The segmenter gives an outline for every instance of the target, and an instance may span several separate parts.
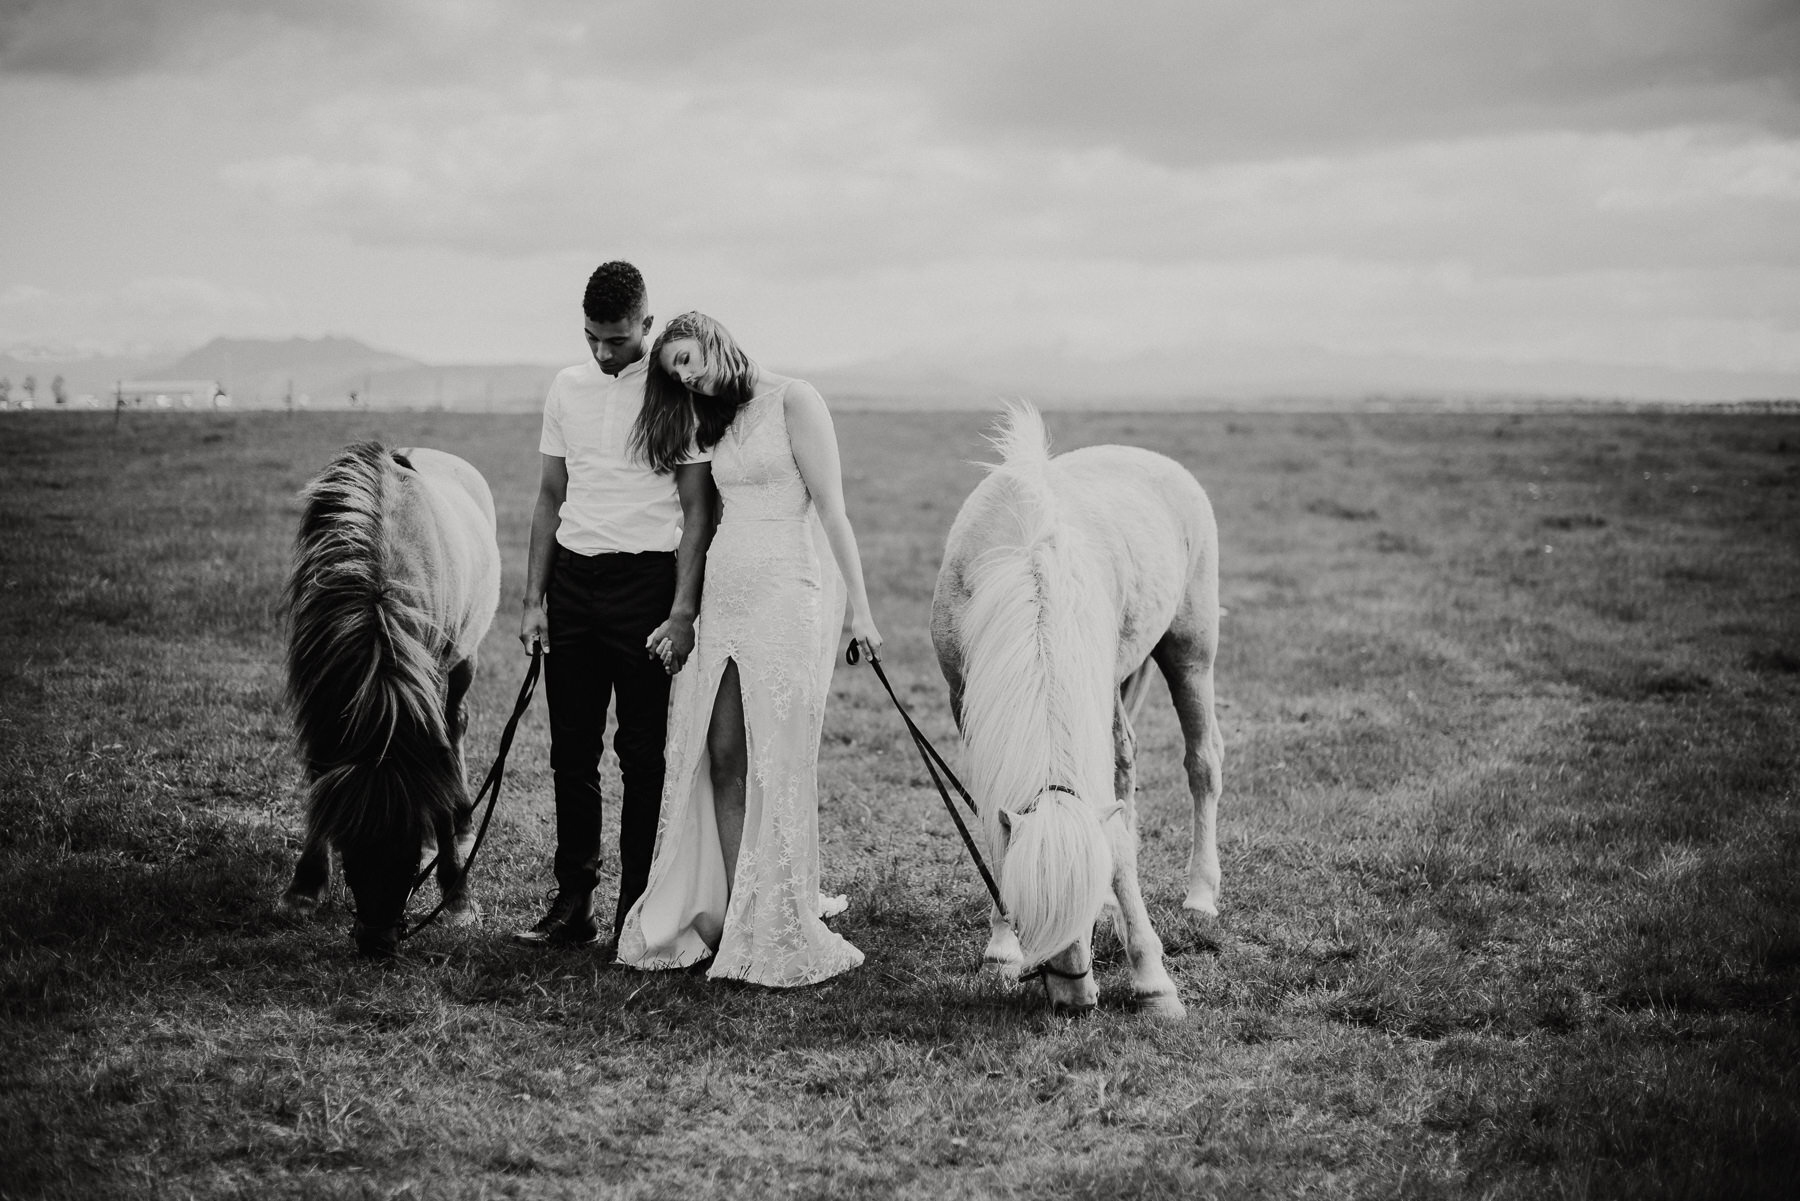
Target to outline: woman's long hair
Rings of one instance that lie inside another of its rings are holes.
[[[688,311],[671,320],[652,345],[645,385],[645,400],[629,440],[632,453],[659,473],[670,474],[688,458],[690,440],[702,450],[708,450],[720,440],[741,406],[754,395],[758,370],[719,321],[696,311]],[[669,342],[686,338],[697,339],[718,382],[717,395],[708,396],[692,393],[662,367],[661,352]]]

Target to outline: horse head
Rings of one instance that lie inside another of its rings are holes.
[[[392,753],[371,764],[352,764],[320,775],[313,783],[312,813],[317,835],[340,852],[344,881],[353,899],[356,918],[353,937],[362,955],[388,957],[397,952],[407,904],[417,882],[422,854],[432,842],[437,810],[448,807],[460,793],[461,781],[445,748],[424,747],[422,754],[402,756]]]
[[[1123,806],[1109,798],[1099,805],[1060,785],[1043,789],[1026,804],[1001,808],[997,816],[1003,839],[999,870],[1001,899],[1018,936],[1022,967],[1030,968],[1049,962],[1053,981],[1052,994],[1075,1008],[1092,1006],[1094,987],[1088,973],[1092,929],[1111,891],[1115,856],[1104,824],[1123,811]]]
[[[353,938],[361,955],[372,958],[388,958],[397,953],[405,922],[405,911],[418,871],[421,854],[421,841],[415,833],[339,842],[345,883],[354,901],[355,915]]]

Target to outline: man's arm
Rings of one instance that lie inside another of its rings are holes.
[[[669,618],[647,638],[647,650],[663,660],[665,668],[672,674],[680,670],[693,648],[695,637],[694,624],[699,608],[705,556],[716,528],[717,513],[716,492],[712,483],[710,461],[677,466],[675,480],[683,516],[682,536],[677,553],[676,597]]]
[[[541,454],[540,486],[531,521],[525,593],[523,599],[520,638],[528,652],[536,640],[547,654],[550,650],[545,599],[549,583],[556,543],[555,536],[560,524],[560,510],[567,491],[567,468],[565,458]]]

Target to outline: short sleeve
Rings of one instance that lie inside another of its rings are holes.
[[[681,459],[677,465],[684,466],[711,462],[713,455],[711,448],[702,450],[697,443],[698,423],[690,411],[690,424],[689,437]]]
[[[559,378],[551,386],[545,402],[539,448],[541,454],[562,458],[567,457],[561,422]]]
[[[683,457],[679,465],[684,466],[710,462],[713,457],[712,449],[703,450],[699,448],[696,438],[691,435]]]

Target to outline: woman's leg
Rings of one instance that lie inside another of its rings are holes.
[[[738,668],[734,659],[727,659],[716,695],[708,732],[709,771],[729,898],[733,886],[745,819],[747,760],[747,743]]]

